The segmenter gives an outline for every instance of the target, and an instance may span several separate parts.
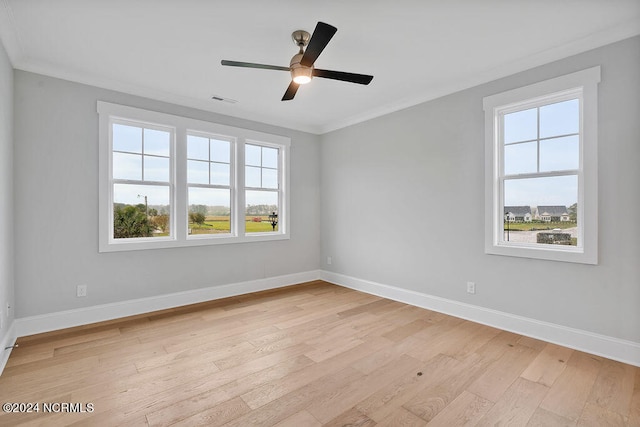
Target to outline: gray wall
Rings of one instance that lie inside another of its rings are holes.
[[[7,303],[13,306],[14,290],[13,257],[13,70],[3,46],[0,42],[0,312],[2,316],[0,332],[0,341],[1,343],[13,319],[14,310],[7,311]]]
[[[636,37],[505,78],[322,136],[321,154],[322,206],[322,268],[333,272],[557,324],[633,341],[640,342],[640,166],[640,38]],[[484,135],[482,97],[597,65],[602,65],[602,81],[599,87],[599,261],[597,266],[507,257],[484,254]],[[466,294],[466,281],[476,281],[477,295]],[[326,265],[326,256],[332,256],[332,265]]]
[[[319,156],[319,136],[312,135],[164,103],[21,71],[15,71],[15,236],[16,318],[88,306],[294,273],[318,270],[320,257]],[[96,111],[96,100],[117,103],[291,137],[291,240],[281,241],[98,254],[98,117]],[[77,284],[88,284],[88,298],[76,298],[75,291]]]

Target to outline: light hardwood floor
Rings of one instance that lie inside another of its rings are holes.
[[[0,425],[70,425],[109,426],[121,425],[294,426],[497,426],[640,426],[640,368],[318,281],[268,292],[263,292],[20,339],[0,379],[0,402],[40,402],[40,413],[1,413]],[[93,413],[43,413],[43,403],[92,403]]]

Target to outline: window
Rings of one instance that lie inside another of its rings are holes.
[[[245,146],[245,196],[247,220],[246,227],[246,233],[274,232],[278,230],[277,219],[276,215],[279,210],[280,200],[279,168],[280,148],[257,145],[248,142]]]
[[[573,262],[597,264],[597,84],[600,80],[600,68],[597,67],[484,98],[486,142],[486,233],[485,249],[486,253]]]
[[[171,155],[174,136],[174,128],[146,125],[123,120],[112,120],[112,179],[110,187],[112,194],[113,224],[112,239],[155,238],[171,236],[171,188],[172,184],[171,167]]]
[[[228,139],[223,136],[215,136],[190,132],[187,136],[187,147],[188,223],[189,238],[194,238],[212,234],[221,234],[232,235],[236,229],[232,219],[231,154],[233,139]]]
[[[100,248],[100,252],[289,239],[288,158],[290,142],[289,138],[98,101],[99,121]]]

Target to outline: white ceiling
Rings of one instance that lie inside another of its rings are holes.
[[[0,37],[15,68],[30,71],[238,117],[320,134],[599,46],[640,34],[640,0],[323,0],[311,1],[219,0],[57,0],[0,0]],[[369,86],[317,78],[299,90],[294,101],[279,101],[291,79],[287,72],[220,66],[223,59],[287,66],[297,50],[290,37],[292,30],[303,29],[312,32],[318,20],[337,26],[338,31],[315,65],[319,68],[375,75]],[[236,104],[211,100],[212,94],[237,100]]]

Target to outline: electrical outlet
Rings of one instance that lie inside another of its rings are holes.
[[[475,294],[476,292],[476,287],[475,282],[467,282],[467,293],[471,294]]]
[[[77,288],[77,297],[86,297],[87,295],[87,285],[78,285]]]
[[[333,257],[329,256],[327,258],[327,265],[331,265],[332,263],[332,258]]]

